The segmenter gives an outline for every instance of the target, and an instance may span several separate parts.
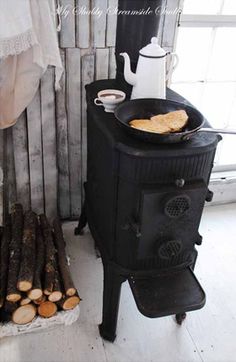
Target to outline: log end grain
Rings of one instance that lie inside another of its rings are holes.
[[[32,300],[37,300],[41,298],[43,294],[42,290],[38,288],[34,288],[36,289],[30,289],[32,290],[28,291],[27,295],[29,299],[30,298]]]
[[[25,292],[29,291],[32,287],[32,282],[25,280],[23,281],[19,281],[17,284],[17,289],[23,292]]]
[[[57,311],[57,307],[55,303],[48,301],[41,303],[38,308],[38,314],[43,317],[45,318],[49,318],[53,316]]]
[[[53,292],[48,289],[44,289],[43,293],[47,296],[48,296]]]
[[[25,297],[20,300],[20,304],[21,306],[26,305],[31,303],[31,299],[27,297]]]
[[[32,301],[37,305],[40,305],[41,304],[47,300],[46,296],[43,294],[39,299],[35,300]]]
[[[12,302],[18,302],[21,298],[21,294],[19,293],[10,293],[12,294],[8,294],[6,298],[7,301]]]
[[[73,309],[80,303],[80,298],[77,296],[71,296],[73,297],[66,298],[63,303],[62,307],[64,310],[68,310]]]
[[[71,287],[66,290],[66,295],[69,296],[74,296],[77,292],[77,290],[73,287]]]
[[[31,304],[26,304],[28,305],[21,306],[18,308],[16,310],[13,314],[12,317],[12,321],[17,324],[21,325],[26,324],[32,321],[36,315],[36,310],[35,306]]]
[[[61,300],[62,298],[62,292],[58,291],[55,291],[53,292],[49,295],[48,300],[52,302],[57,302]]]

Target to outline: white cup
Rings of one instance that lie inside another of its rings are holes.
[[[98,96],[94,101],[95,105],[99,106],[103,106],[105,111],[106,112],[110,113],[114,113],[114,111],[118,104],[119,104],[125,100],[126,96],[127,95],[123,92],[119,90],[113,89],[106,89],[101,91],[99,91],[97,96]]]

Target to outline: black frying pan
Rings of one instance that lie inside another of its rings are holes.
[[[179,143],[188,140],[198,132],[222,133],[231,134],[236,134],[236,130],[229,131],[229,130],[206,128],[202,128],[205,120],[203,116],[199,111],[192,107],[183,103],[165,99],[137,99],[125,102],[118,106],[115,111],[115,116],[119,122],[120,126],[131,135],[144,141],[154,143]],[[129,122],[134,119],[148,119],[155,115],[168,113],[176,110],[185,110],[189,117],[187,125],[181,132],[162,134],[148,132],[136,129],[129,126]]]

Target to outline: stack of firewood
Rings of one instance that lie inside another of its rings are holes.
[[[12,208],[11,213],[6,220],[5,226],[1,234],[0,263],[0,317],[2,321],[7,321],[11,320],[15,323],[20,324],[25,324],[31,322],[37,314],[46,318],[52,317],[59,310],[67,310],[72,309],[81,302],[71,277],[67,261],[64,238],[60,222],[57,217],[53,222],[53,226],[51,227],[46,216],[42,215],[38,216],[32,211],[23,212],[22,204],[15,204]]]

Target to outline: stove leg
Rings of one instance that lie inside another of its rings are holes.
[[[85,201],[84,204],[83,204],[81,213],[78,224],[78,227],[75,228],[74,233],[76,235],[82,235],[83,228],[85,227],[87,223],[86,208]]]
[[[103,302],[103,311],[102,324],[99,325],[100,334],[102,338],[111,342],[115,341],[116,335],[116,331],[120,299],[121,285],[127,279],[122,276],[116,273],[112,268],[108,266],[104,266],[104,279]]]
[[[195,268],[196,263],[198,255],[198,252],[196,252],[195,258],[194,258],[192,266],[192,270],[196,269]]]
[[[182,323],[186,317],[186,313],[185,312],[183,313],[176,314],[176,320],[177,324],[182,325]]]

